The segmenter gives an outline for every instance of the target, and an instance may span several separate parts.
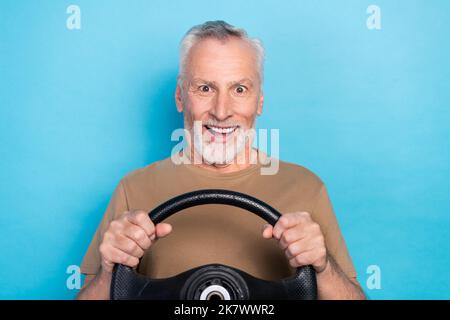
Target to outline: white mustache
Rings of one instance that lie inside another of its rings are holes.
[[[243,127],[243,125],[237,122],[220,122],[209,120],[205,121],[200,121],[203,123],[201,124],[207,126],[220,127]]]

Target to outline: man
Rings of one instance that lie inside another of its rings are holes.
[[[251,147],[254,136],[248,133],[255,127],[256,117],[262,113],[264,97],[262,91],[264,51],[259,41],[249,38],[244,30],[236,28],[222,21],[211,21],[192,28],[181,41],[180,68],[175,98],[178,111],[183,112],[188,146],[170,157],[130,173],[121,180],[115,191],[100,225],[80,267],[86,278],[84,286],[78,295],[78,299],[108,299],[112,272],[115,262],[138,268],[139,273],[155,278],[169,277],[198,266],[211,263],[220,263],[238,268],[257,277],[269,280],[277,280],[291,275],[297,266],[312,265],[316,271],[319,299],[365,299],[356,277],[356,273],[342,236],[324,185],[316,175],[301,166],[280,161],[275,174],[261,174],[263,167],[276,160]],[[227,189],[249,194],[266,202],[281,212],[282,216],[273,228],[260,218],[241,209],[222,205],[207,205],[194,207],[172,216],[162,223],[154,225],[147,214],[155,206],[177,195],[191,191],[212,188]]]

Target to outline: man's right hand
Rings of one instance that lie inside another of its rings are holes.
[[[155,226],[149,217],[147,212],[140,210],[136,210],[131,212],[127,211],[119,218],[111,222],[107,230],[104,234],[102,242],[99,248],[102,259],[102,272],[112,273],[114,264],[118,263],[132,267],[136,267],[144,253],[158,238],[164,237],[170,233],[172,229],[172,225],[165,223],[160,223]]]

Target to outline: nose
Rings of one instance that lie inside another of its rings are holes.
[[[228,100],[228,98],[225,93],[220,93],[216,95],[216,99],[214,99],[214,104],[210,111],[210,115],[219,121],[224,121],[233,116],[233,111]]]

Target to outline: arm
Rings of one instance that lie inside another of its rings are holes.
[[[85,282],[83,287],[78,294],[76,298],[78,300],[110,300],[110,293],[111,273],[106,272],[101,270],[97,275],[86,275]]]
[[[319,299],[328,300],[338,299],[339,300],[362,300],[366,299],[365,295],[357,281],[356,278],[348,278],[330,255],[328,257],[328,263],[326,267],[322,272],[317,274],[318,295]]]

